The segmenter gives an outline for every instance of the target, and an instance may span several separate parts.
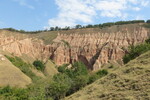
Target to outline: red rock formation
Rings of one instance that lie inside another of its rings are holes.
[[[98,33],[84,34],[62,34],[58,34],[57,38],[53,41],[57,42],[61,42],[61,40],[67,41],[70,44],[71,48],[71,57],[69,54],[69,48],[63,44],[58,47],[54,54],[54,58],[53,60],[57,63],[55,64],[60,64],[60,65],[68,62],[68,64],[71,58],[74,61],[82,60],[86,64],[92,67],[92,68],[89,69],[95,70],[100,69],[102,64],[108,63],[110,60],[115,61],[121,61],[125,53],[124,49],[126,49],[129,47],[127,46],[138,44],[144,42],[146,38],[147,39],[149,35],[148,31],[144,28],[140,27],[133,27],[133,29],[129,30],[126,28],[113,33],[113,32],[106,33],[96,32]],[[94,64],[92,64],[92,60],[96,60]],[[109,43],[103,47],[102,47],[105,43]],[[97,55],[96,59],[92,58]],[[82,59],[81,57],[82,55]],[[87,62],[88,60],[88,64]]]
[[[102,64],[108,63],[110,60],[113,61],[120,61],[121,63],[122,58],[125,53],[124,49],[127,49],[129,45],[133,45],[141,43],[145,41],[150,35],[147,29],[146,29],[139,26],[137,27],[132,27],[128,28],[124,27],[114,32],[112,31],[99,31],[92,33],[79,34],[78,31],[74,33],[66,34],[58,33],[58,36],[53,40],[53,44],[46,45],[42,42],[36,42],[31,38],[27,38],[20,40],[16,39],[15,37],[11,36],[8,37],[3,34],[0,37],[0,48],[1,48],[5,51],[9,51],[9,52],[14,54],[20,56],[23,54],[27,54],[35,58],[39,58],[45,61],[46,60],[50,58],[58,65],[61,65],[65,63],[71,63],[78,60],[82,61],[87,65],[89,69],[94,70],[100,69]]]

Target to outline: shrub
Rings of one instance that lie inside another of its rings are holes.
[[[71,79],[68,75],[59,73],[53,76],[53,80],[56,82],[63,82],[69,85],[71,83]]]
[[[67,72],[66,71],[66,69],[69,64],[63,64],[63,65],[58,67],[58,72],[63,73]]]
[[[67,67],[67,64],[64,65],[59,67],[59,69],[58,67],[59,72],[65,73],[67,75],[71,78],[74,78],[79,75],[87,75],[88,73],[87,67],[83,64],[85,63],[79,62],[75,62],[75,63],[71,65],[73,66],[69,69],[65,67]]]
[[[61,71],[61,73],[54,75],[52,80],[49,85],[45,90],[46,90],[46,98],[53,98],[54,100],[58,100],[64,98],[66,96],[68,96],[74,93],[80,89],[93,82],[99,78],[100,78],[108,74],[107,70],[101,70],[96,73],[89,75],[88,71],[85,65],[81,62],[75,62],[70,69],[66,68],[67,64],[65,64],[61,66],[58,69],[60,73]]]
[[[5,100],[28,100],[28,93],[26,89],[12,88],[9,86],[7,86],[3,88],[0,88],[0,95],[4,96]]]
[[[144,41],[147,43],[150,44],[150,38]]]
[[[108,74],[108,71],[104,69],[103,70],[99,70],[96,74],[100,77],[102,77]]]
[[[82,88],[87,85],[89,79],[88,75],[80,75],[78,76],[74,79],[75,85],[76,90],[80,90],[78,89]]]
[[[42,61],[38,60],[37,60],[33,62],[33,64],[36,68],[38,70],[44,71],[45,67],[45,66]]]
[[[51,97],[55,100],[60,100],[60,99],[65,97],[66,90],[67,92],[69,88],[68,88],[67,84],[62,83],[58,82],[52,81],[49,86],[49,87],[46,88],[46,98],[51,98]]]
[[[92,73],[89,77],[88,85],[89,84],[90,84],[97,80],[98,78],[99,80],[99,76],[95,73],[93,75]]]
[[[51,97],[55,100],[59,100],[65,97],[67,92],[67,90],[68,92],[70,88],[72,83],[71,79],[66,75],[64,74],[56,74],[55,76],[54,74],[53,81],[50,82],[50,84],[46,89],[46,98],[51,98]]]
[[[85,63],[80,62],[76,62],[72,65],[72,69],[75,76],[82,75],[87,75],[88,73],[87,67],[83,64]]]
[[[65,73],[66,70],[65,67],[58,67],[58,72],[63,73]]]
[[[123,57],[123,61],[124,63],[128,63],[130,60],[134,59],[144,53],[150,50],[150,46],[149,42],[150,40],[149,39],[145,41],[147,42],[136,46],[131,46],[129,49],[129,53],[127,54]]]

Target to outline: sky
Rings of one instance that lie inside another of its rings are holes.
[[[72,27],[78,24],[84,25],[93,24],[98,24],[108,22],[124,21],[129,20],[139,20],[141,19],[146,20],[150,19],[150,0],[0,0],[0,28],[14,28],[19,30],[22,29],[28,31],[30,31],[48,29],[51,27],[59,26],[60,27],[70,26]]]

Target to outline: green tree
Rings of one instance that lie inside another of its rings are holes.
[[[150,23],[150,20],[147,20],[146,23]]]
[[[84,63],[80,62],[76,62],[72,65],[72,69],[75,76],[82,75],[87,75],[88,73],[87,67],[86,67]]]
[[[56,29],[54,27],[50,27],[50,31],[54,31]]]
[[[78,29],[82,28],[82,26],[78,24],[78,25],[75,26],[76,29]]]
[[[76,91],[86,86],[89,80],[89,79],[88,75],[79,75],[75,77],[74,80],[74,85],[75,91]]]
[[[46,89],[46,98],[51,98],[51,97],[55,100],[59,100],[65,97],[67,92],[68,92],[71,86],[72,82],[72,80],[65,74],[56,74],[55,76],[54,74],[53,81],[50,82],[50,84]]]
[[[33,64],[36,68],[38,70],[44,71],[45,67],[45,66],[42,61],[38,60],[37,60],[33,62]]]

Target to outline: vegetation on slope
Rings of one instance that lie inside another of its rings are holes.
[[[40,78],[38,77],[32,72],[30,68],[31,68],[32,65],[25,62],[20,58],[15,56],[16,57],[12,57],[5,55],[7,58],[8,59],[13,63],[11,64],[13,64],[17,67],[25,74],[30,77],[33,81],[34,82],[38,80]]]
[[[86,67],[83,63],[79,62],[75,62],[72,66],[71,68],[67,68],[68,64],[66,64],[64,65],[59,67],[58,70],[61,73],[54,75],[53,79],[50,84],[46,89],[47,90],[46,95],[47,98],[51,97],[55,100],[58,100],[64,98],[64,97],[72,94],[81,89],[87,85],[90,84],[96,80],[108,74],[107,70],[101,70],[96,73],[89,74],[89,73]]]
[[[47,77],[46,79],[42,79],[35,82],[27,88],[25,89],[19,89],[18,87],[18,90],[15,88],[5,87],[0,89],[0,91],[2,91],[0,95],[0,98],[4,98],[1,100],[6,100],[10,98],[14,99],[15,100],[14,98],[17,98],[17,100],[53,100],[58,100],[62,99],[66,96],[70,95],[75,92],[81,89],[87,85],[93,82],[99,78],[104,76],[107,75],[108,72],[105,70],[101,70],[96,73],[90,74],[89,73],[84,64],[80,62],[77,62],[72,65],[71,69],[68,69],[67,66],[69,65],[63,65],[63,66],[58,68],[60,73],[59,73],[55,75],[51,78],[52,77]],[[19,93],[15,91],[19,91],[23,94],[17,94]],[[14,65],[16,65],[19,63],[15,62],[13,63],[18,63]],[[95,76],[96,74],[96,78]],[[11,59],[12,61],[12,58]],[[14,58],[13,59],[14,61]],[[9,90],[6,90],[7,89]]]
[[[0,100],[27,100],[28,98],[28,93],[26,89],[12,88],[9,86],[7,86],[3,88],[0,88]]]
[[[124,63],[128,63],[129,61],[134,59],[144,53],[150,50],[150,39],[147,39],[145,42],[145,43],[134,46],[131,46],[129,49],[129,53],[126,54],[123,58]]]
[[[32,82],[31,78],[26,75],[18,68],[11,63],[3,54],[4,53],[0,54],[1,58],[0,56],[0,87],[3,86],[9,85],[15,87],[19,87],[24,88],[28,85],[32,83]]]
[[[45,67],[44,63],[43,62],[39,60],[35,60],[33,63],[33,64],[37,70],[44,71]]]
[[[67,100],[110,100],[108,99],[117,100],[149,100],[150,98],[150,58],[150,51],[148,51],[148,52],[141,55],[124,66],[123,66],[104,77],[98,80],[90,85],[87,86],[81,90],[66,98],[64,99]]]

